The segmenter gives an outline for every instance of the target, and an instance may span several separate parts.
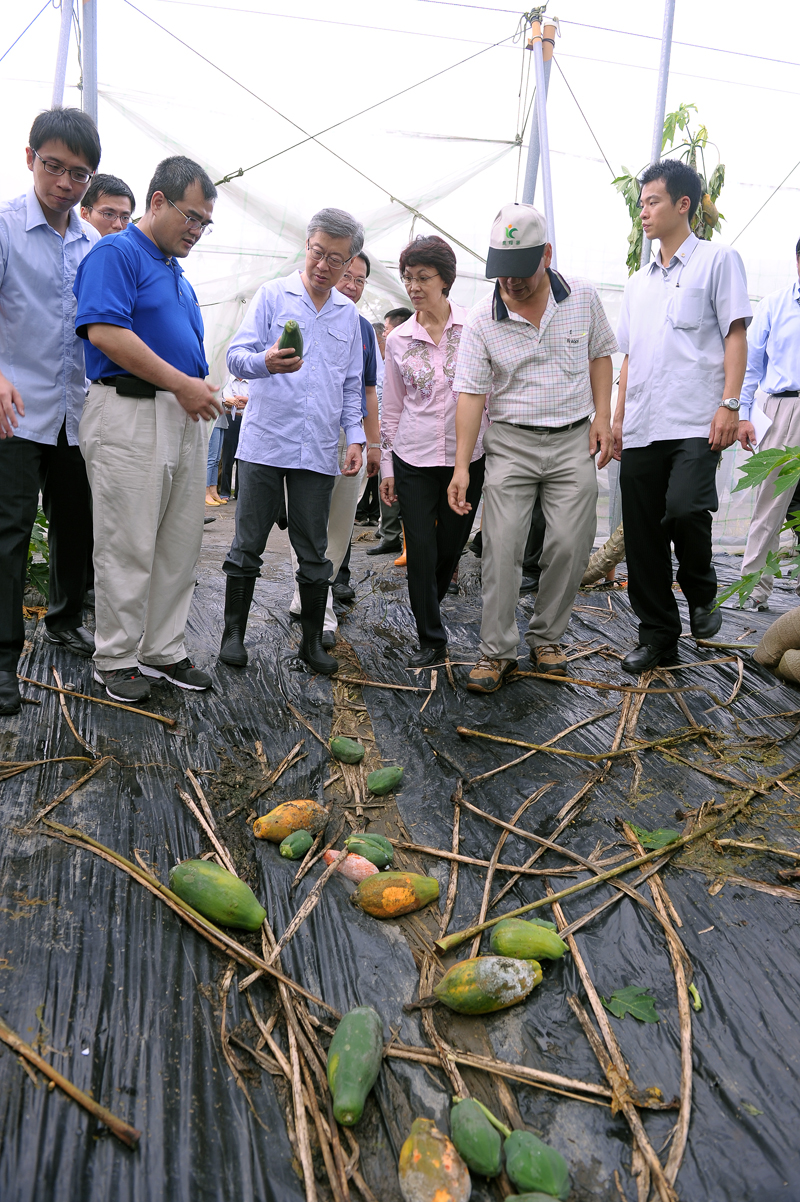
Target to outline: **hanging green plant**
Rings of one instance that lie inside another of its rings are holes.
[[[43,511],[39,507],[33,527],[28,550],[27,563],[27,577],[31,586],[49,601],[49,562],[48,523]]]

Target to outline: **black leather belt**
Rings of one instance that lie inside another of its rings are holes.
[[[503,423],[512,425],[516,428],[539,434],[553,434],[567,431],[580,426],[589,421],[589,415],[585,417],[577,420],[571,423],[557,427],[524,425],[517,423]]]
[[[92,382],[115,388],[119,395],[128,397],[144,399],[155,399],[157,388],[152,383],[132,375],[117,375],[101,378]]]
[[[773,396],[781,398],[798,398],[800,395],[800,391],[796,390],[789,390],[778,393],[770,394]]]

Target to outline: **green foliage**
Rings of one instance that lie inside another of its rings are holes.
[[[707,128],[702,124],[693,132],[690,123],[692,113],[697,113],[696,105],[680,104],[678,109],[665,116],[662,140],[662,153],[668,145],[672,153],[698,171],[703,183],[703,195],[696,211],[690,221],[691,229],[699,239],[709,240],[715,232],[720,232],[720,222],[725,219],[716,208],[716,202],[724,185],[725,167],[719,161],[709,175],[705,164],[705,152],[709,145],[716,147],[709,139]],[[639,205],[639,186],[637,177],[644,168],[635,174],[623,165],[622,172],[612,182],[625,201],[632,223],[626,260],[629,276],[640,267],[643,238]],[[680,133],[685,138],[676,147],[675,142]]]
[[[49,598],[49,547],[47,539],[48,522],[43,512],[39,507],[32,531],[27,558],[27,574],[31,585],[48,600]],[[34,556],[40,557],[34,561]]]
[[[618,1018],[623,1018],[629,1013],[641,1022],[654,1023],[661,1021],[655,1009],[654,1000],[646,989],[632,985],[613,992],[610,999],[602,998],[602,1002],[607,1009]]]
[[[650,849],[658,849],[666,846],[679,838],[679,832],[674,830],[661,828],[654,831],[649,831],[629,823],[632,830],[643,847]]]

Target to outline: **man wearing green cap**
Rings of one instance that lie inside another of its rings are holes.
[[[551,267],[552,255],[544,218],[532,205],[508,204],[499,211],[492,230],[485,276],[497,280],[494,292],[472,310],[463,329],[454,386],[458,393],[456,462],[447,498],[456,513],[468,512],[469,465],[487,395],[490,427],[485,435],[486,473],[484,481],[481,658],[469,676],[468,689],[492,693],[516,664],[519,639],[516,615],[525,545],[534,505],[539,496],[546,525],[538,596],[526,636],[535,671],[565,675],[566,657],[560,645],[596,533],[597,470],[611,459],[610,401],[613,353],[618,347],[596,290],[584,280],[567,280]]]

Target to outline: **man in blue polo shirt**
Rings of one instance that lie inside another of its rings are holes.
[[[96,624],[95,678],[114,699],[139,702],[149,697],[148,677],[162,677],[185,689],[209,689],[212,679],[192,665],[183,640],[202,536],[209,420],[221,412],[213,388],[204,381],[208,369],[203,348],[203,324],[197,299],[177,260],[187,256],[200,237],[210,229],[216,189],[205,171],[191,160],[178,156],[161,161],[148,188],[147,210],[139,224],[103,239],[81,265],[74,284],[78,303],[76,330],[86,340],[86,370],[92,381],[80,426],[80,440],[94,497]]]

